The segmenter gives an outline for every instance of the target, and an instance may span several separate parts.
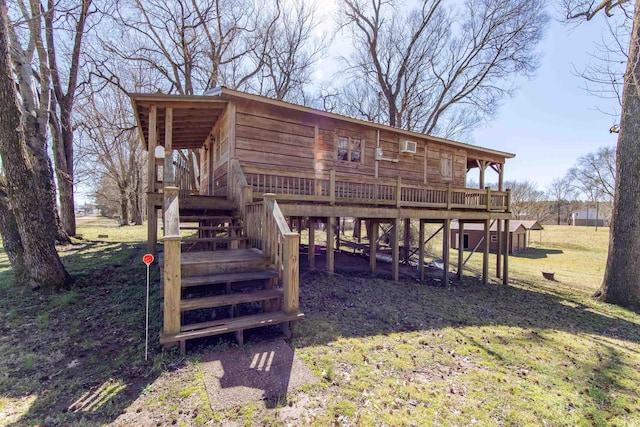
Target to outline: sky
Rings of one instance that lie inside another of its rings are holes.
[[[543,191],[553,179],[563,177],[580,156],[596,151],[599,147],[615,145],[618,134],[610,134],[609,130],[618,119],[601,112],[619,110],[617,102],[596,97],[586,92],[584,79],[575,75],[574,69],[583,70],[585,66],[594,61],[590,55],[595,51],[595,44],[601,40],[602,31],[605,27],[604,18],[599,16],[592,21],[569,25],[559,22],[560,13],[550,7],[549,13],[552,18],[545,37],[539,45],[539,50],[542,55],[540,66],[532,79],[522,78],[515,82],[519,88],[514,96],[504,103],[494,120],[473,132],[470,137],[460,141],[515,154],[515,159],[508,159],[505,168],[505,180],[532,181]],[[319,0],[323,24],[317,30],[324,31],[332,27],[337,0]],[[349,42],[337,34],[329,51],[344,54],[349,48]],[[328,78],[323,69],[331,69],[332,58],[326,58],[318,66],[315,78],[320,80]],[[497,175],[487,171],[486,179],[488,183],[497,182]],[[479,180],[471,171],[469,178]]]
[[[516,154],[516,158],[507,160],[505,167],[505,180],[527,180],[537,183],[539,189],[544,190],[554,178],[562,178],[580,156],[596,151],[599,147],[616,145],[617,135],[608,132],[617,119],[602,112],[619,109],[617,101],[601,99],[584,91],[585,81],[580,77],[575,75],[574,68],[581,70],[594,59],[589,54],[594,52],[594,43],[600,41],[603,24],[602,20],[596,20],[575,26],[568,26],[553,20],[544,39],[539,48],[543,54],[540,67],[533,78],[519,80],[519,91],[501,107],[495,120],[473,133],[473,144]]]

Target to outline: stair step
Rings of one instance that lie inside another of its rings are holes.
[[[180,209],[190,209],[194,210],[199,209],[208,209],[231,210],[237,209],[237,206],[235,202],[221,197],[198,195],[192,195],[188,197],[180,199]]]
[[[180,222],[189,222],[210,221],[231,222],[231,221],[240,219],[236,216],[222,215],[204,215],[200,214],[198,215],[180,215]]]
[[[240,241],[247,241],[250,239],[247,237],[240,236],[238,237],[183,237],[181,240],[182,243],[187,243],[208,242],[217,242]]]
[[[214,251],[194,252],[182,252],[181,257],[181,270],[183,278],[195,276],[204,276],[236,272],[242,272],[265,269],[268,263],[259,249],[250,248],[248,249],[235,249]]]
[[[180,309],[182,312],[192,310],[227,306],[237,304],[269,300],[282,298],[283,294],[283,289],[267,289],[245,293],[235,293],[223,295],[208,297],[188,299],[183,299],[180,305]]]
[[[230,225],[228,226],[181,226],[180,229],[183,230],[190,230],[211,231],[220,231],[237,230],[241,230],[243,226],[236,226]]]
[[[180,333],[172,335],[161,335],[160,340],[161,344],[178,342],[184,340],[216,335],[232,332],[277,324],[286,322],[299,320],[303,318],[304,314],[299,312],[288,314],[282,311],[271,312],[212,321],[182,326]]]
[[[206,276],[198,276],[182,278],[181,283],[182,288],[225,283],[235,283],[256,280],[262,280],[271,279],[277,277],[278,273],[272,270],[259,270],[253,271],[221,274]]]

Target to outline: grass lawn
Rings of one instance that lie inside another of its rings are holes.
[[[13,287],[7,257],[0,251],[0,425],[207,425],[260,426],[264,425],[513,426],[640,426],[640,314],[591,300],[590,296],[602,280],[609,230],[551,226],[530,235],[534,247],[525,254],[509,258],[511,284],[504,286],[498,279],[483,287],[474,277],[481,261],[479,254],[470,258],[466,281],[447,288],[425,286],[409,278],[396,283],[362,274],[328,274],[310,269],[301,273],[301,309],[306,315],[292,344],[298,356],[322,379],[318,385],[306,386],[271,405],[260,402],[213,412],[204,386],[201,355],[234,346],[231,342],[208,341],[182,357],[174,350],[163,350],[157,343],[160,321],[157,268],[152,269],[151,315],[149,362],[144,361],[144,307],[146,270],[140,259],[145,252],[145,227],[117,227],[112,221],[100,219],[79,224],[84,239],[71,247],[59,248],[65,264],[76,279],[73,289],[51,296]],[[542,270],[555,272],[556,282],[542,279]]]

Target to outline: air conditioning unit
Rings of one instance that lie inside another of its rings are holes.
[[[402,153],[406,153],[415,154],[417,149],[417,144],[416,142],[402,139],[400,141],[400,152]]]

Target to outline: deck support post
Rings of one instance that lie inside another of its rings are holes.
[[[299,261],[298,257],[299,233],[286,233],[283,252],[285,270],[283,273],[283,310],[289,314],[296,313],[299,308]]]
[[[163,186],[167,187],[171,187],[175,186],[175,175],[173,161],[172,135],[173,123],[172,124],[173,117],[173,109],[168,106],[165,110],[165,130],[164,153],[163,182]]]
[[[482,281],[483,285],[488,284],[489,274],[489,260],[490,238],[490,234],[491,220],[487,218],[484,222],[484,245],[483,258]]]
[[[179,189],[176,187],[164,187],[164,235],[163,239],[164,247],[164,304],[163,335],[172,335],[180,332],[181,322],[180,316],[181,288],[181,239],[179,229],[179,214],[178,193]]]
[[[155,174],[156,170],[155,148],[157,143],[157,107],[154,105],[150,105],[149,110],[148,148],[148,163],[147,194],[151,194],[156,192],[155,184],[156,180]],[[157,243],[157,235],[158,221],[157,210],[150,201],[148,196],[147,220],[148,222],[148,234],[147,249],[149,253],[155,254]]]
[[[502,230],[502,220],[496,220],[497,228],[497,239],[496,262],[496,277],[501,279],[502,275],[501,267],[503,241]]]
[[[508,285],[508,268],[509,246],[509,234],[510,221],[507,219],[505,222],[504,240],[503,253],[504,258],[503,267],[503,284]]]
[[[379,228],[377,220],[373,219],[368,221],[369,227],[368,233],[369,241],[370,266],[372,275],[376,273],[376,256],[378,236],[378,232]]]
[[[405,218],[404,223],[404,247],[403,260],[407,262],[411,253],[411,218]]]
[[[442,257],[443,261],[443,286],[449,286],[449,259],[450,239],[451,219],[443,219],[443,245],[442,249],[443,255]]]
[[[158,212],[155,206],[148,196],[147,201],[147,223],[148,228],[147,251],[148,253],[155,254],[156,250],[158,233]]]
[[[327,217],[326,238],[326,268],[328,273],[333,274],[334,272],[334,256],[335,234],[335,217],[330,216]]]
[[[393,218],[392,239],[392,266],[393,280],[397,283],[399,280],[399,243],[400,241],[399,236],[399,232],[400,218]]]
[[[463,276],[464,260],[464,223],[461,219],[458,222],[458,243],[457,241],[458,251],[457,280],[462,280]]]
[[[308,240],[309,242],[308,259],[310,267],[315,267],[315,219],[309,216],[308,221]]]
[[[419,240],[418,255],[420,282],[424,281],[424,254],[425,250],[424,237],[424,222],[421,218],[419,221]]]
[[[149,108],[149,112],[148,147],[148,174],[147,189],[148,193],[155,193],[156,191],[155,185],[156,179],[155,149],[157,144],[157,106],[152,104]]]

